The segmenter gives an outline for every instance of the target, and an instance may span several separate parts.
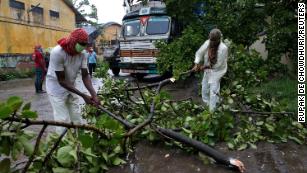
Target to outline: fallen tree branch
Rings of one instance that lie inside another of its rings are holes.
[[[53,146],[52,148],[46,156],[42,164],[42,168],[39,172],[39,173],[43,173],[44,169],[46,164],[49,160],[54,151],[56,150],[64,136],[65,136],[68,130],[67,127],[60,136],[56,142]]]
[[[155,83],[150,84],[140,87],[134,87],[126,89],[126,91],[134,91],[138,90],[147,89],[153,88],[159,86],[159,84],[162,82],[157,82]],[[191,70],[184,72],[179,75],[179,76],[191,74],[193,71]],[[163,81],[171,79],[169,78],[167,79],[166,79]]]
[[[153,127],[151,124],[151,128],[157,132],[160,135],[168,139],[170,138],[182,143],[190,146],[208,155],[214,159],[218,162],[222,164],[236,168],[238,168],[242,173],[245,169],[243,163],[239,160],[226,157],[225,155],[201,142],[198,141],[185,136],[181,134],[171,130],[158,127]],[[101,106],[98,106],[98,109],[104,112],[105,112],[111,117],[118,121],[125,126],[126,129],[132,129],[124,136],[128,137],[138,130],[151,123],[154,115],[154,106],[155,104],[154,99],[151,105],[151,108],[149,117],[142,123],[137,126],[121,118],[105,109]],[[156,92],[158,94],[163,86],[171,81],[171,79],[167,79],[159,83],[159,85],[153,84],[150,86],[158,86],[158,88]],[[186,73],[190,73],[193,71],[188,71],[190,72],[186,72]],[[141,88],[136,88],[137,91]]]
[[[39,134],[36,140],[36,142],[34,150],[27,163],[25,167],[22,172],[22,173],[26,173],[28,169],[32,163],[32,161],[33,161],[36,154],[39,148],[40,141],[43,134],[48,125],[49,124],[44,124],[44,125]]]
[[[156,130],[157,130],[164,135],[177,141],[194,148],[203,153],[211,157],[217,162],[221,164],[223,164],[229,167],[234,167],[240,169],[241,172],[243,171],[241,169],[245,169],[243,164],[241,165],[242,167],[243,168],[239,168],[238,166],[233,164],[233,160],[237,160],[230,157],[224,156],[226,155],[198,141],[185,136],[181,134],[168,129],[157,127]]]
[[[134,127],[135,125],[114,114],[106,109],[100,105],[97,107],[100,111],[107,113],[109,116],[118,121],[122,124],[127,128],[130,129]]]
[[[138,90],[141,97],[144,103],[144,107],[149,113],[149,110],[150,112],[149,107],[145,99],[141,90],[142,89],[140,89]],[[137,87],[140,88],[140,87],[138,80],[136,80]]]
[[[187,98],[176,100],[169,100],[168,102],[172,103],[177,102],[191,101],[193,101],[192,98],[193,97],[189,97]]]
[[[33,120],[17,118],[8,117],[10,118],[6,118],[5,120],[13,122],[17,122],[32,125],[44,125],[55,126],[59,126],[63,127],[76,129],[77,128],[83,129],[95,132],[107,138],[107,137],[103,132],[101,129],[95,127],[90,125],[80,124],[68,123],[55,121],[45,120]]]
[[[143,122],[132,129],[127,133],[124,135],[127,137],[131,136],[133,134],[138,130],[144,127],[149,124],[152,120],[155,114],[154,111],[155,113],[155,101],[153,98],[150,109],[150,113],[147,119]],[[166,79],[160,82],[156,91],[156,94],[158,94],[162,88],[164,86],[168,83],[172,81],[171,80],[170,78],[168,79]]]
[[[160,84],[157,82],[158,83],[154,83],[139,87],[134,87],[126,89],[126,91],[133,91],[145,89],[148,89],[156,87]]]

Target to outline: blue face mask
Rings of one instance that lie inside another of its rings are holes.
[[[76,52],[81,53],[85,48],[85,46],[83,46],[78,43],[75,45],[75,48]]]

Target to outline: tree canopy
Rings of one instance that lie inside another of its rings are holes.
[[[97,11],[97,7],[88,0],[70,0],[74,6],[82,15],[86,17],[89,22],[89,23],[93,24],[97,24],[98,20]]]
[[[264,35],[266,47],[269,53],[268,58],[277,62],[280,60],[281,55],[285,54],[291,60],[295,63],[297,55],[297,43],[296,39],[297,31],[297,13],[296,9],[298,0],[274,0],[270,1],[260,0],[239,0],[235,1],[229,0],[165,0],[168,12],[173,18],[175,18],[182,23],[185,29],[183,33],[183,37],[174,41],[183,42],[182,38],[186,38],[190,42],[185,44],[198,45],[199,46],[188,47],[191,49],[190,53],[185,52],[187,49],[177,52],[178,55],[184,55],[183,59],[189,57],[194,57],[194,53],[200,45],[199,39],[193,40],[194,36],[201,35],[204,42],[206,40],[210,28],[217,27],[222,31],[224,40],[226,38],[237,44],[241,44],[246,48],[253,44],[259,37],[259,35]],[[172,56],[172,52],[162,52],[161,64],[164,64],[163,57],[165,57],[165,61],[171,61],[167,58]],[[189,34],[189,36],[184,36],[184,34]],[[192,28],[193,32],[189,32]],[[172,47],[177,43],[173,43]]]

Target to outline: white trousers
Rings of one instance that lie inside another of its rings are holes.
[[[48,95],[53,109],[53,114],[55,122],[56,121],[69,123],[70,122],[77,123],[81,123],[81,114],[79,110],[79,106],[78,104],[79,100],[77,95],[75,95],[69,94],[69,95],[62,97],[58,97],[50,95]],[[64,131],[64,127],[56,127],[56,133],[60,134]]]
[[[209,83],[209,80],[210,72],[204,72],[204,74],[202,82],[202,99],[207,106],[209,106],[209,111],[212,112],[215,110],[216,106],[216,105],[219,101],[220,82],[220,80],[218,80],[214,82]]]

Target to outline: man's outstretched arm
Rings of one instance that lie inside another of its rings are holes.
[[[84,99],[85,103],[90,104],[94,104],[94,102],[93,102],[91,97],[83,93],[77,89],[76,90],[75,86],[69,83],[65,80],[65,72],[63,71],[55,71],[58,81],[61,86],[69,91],[70,91],[80,96]]]
[[[92,82],[89,74],[87,68],[81,68],[82,79],[85,86],[90,93],[92,97],[92,99],[95,103],[95,104],[99,105],[100,103],[100,102],[97,96],[96,92],[93,87],[92,84]]]

